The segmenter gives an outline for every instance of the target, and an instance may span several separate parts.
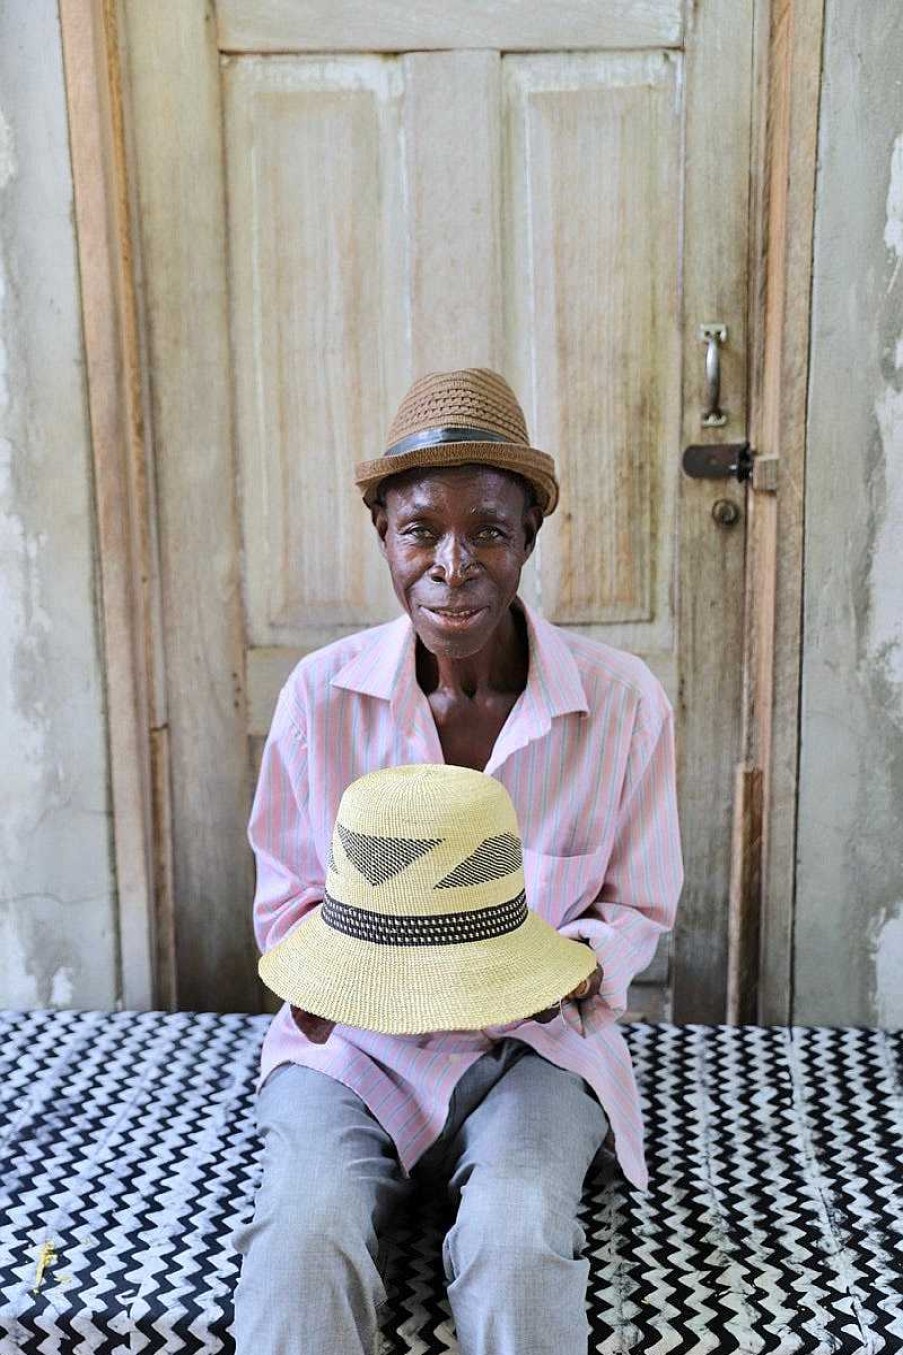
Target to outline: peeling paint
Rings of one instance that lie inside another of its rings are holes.
[[[9,403],[7,348],[4,337],[4,316],[7,288],[6,267],[1,238],[0,240],[0,410],[5,409]],[[0,193],[12,178],[15,171],[11,129],[0,107]]]
[[[903,259],[903,132],[895,140],[891,158],[891,171],[886,203],[886,224],[884,234],[884,240],[887,247],[896,253],[898,260]]]
[[[903,540],[903,391],[888,386],[874,405],[884,454],[884,503],[881,521],[875,530],[870,573],[870,607],[868,649],[875,660],[884,667],[886,678],[899,689],[900,700],[888,712],[903,729],[903,576],[900,569],[901,547]]]
[[[102,955],[108,946],[110,937],[94,922],[105,902],[101,897],[65,899],[41,892],[9,899],[0,899],[0,955],[2,959],[2,1003],[13,1011],[46,1008],[68,1008],[79,1005],[77,999],[91,965],[84,936],[90,935],[90,946]]]
[[[868,649],[871,657],[882,669],[885,680],[897,689],[896,696],[886,707],[889,717],[903,730],[903,581],[899,567],[901,543],[903,539],[903,381],[899,376],[903,362],[903,335],[903,331],[894,341],[894,370],[874,405],[883,454],[880,519],[876,524],[870,563]],[[885,244],[896,256],[897,261],[887,292],[894,286],[903,256],[903,136],[902,132],[896,139],[892,148],[886,204]]]
[[[0,437],[0,704],[4,710],[3,731],[5,745],[16,750],[15,772],[17,813],[0,815],[0,856],[8,867],[21,859],[29,824],[49,807],[44,801],[44,768],[49,721],[38,695],[23,706],[20,697],[24,663],[26,672],[49,660],[41,645],[50,630],[49,619],[41,604],[39,563],[36,542],[29,535],[22,515],[15,510],[15,491],[12,473],[14,450],[11,440]]]
[[[12,130],[2,108],[0,108],[0,191],[2,191],[14,176],[16,172],[15,150]]]
[[[903,899],[896,901],[893,915],[888,917],[886,909],[879,924],[874,946],[874,956],[876,983],[875,998],[878,1024],[889,1029],[903,1029]]]
[[[15,150],[12,130],[1,106],[0,108],[0,193],[4,190],[14,177],[16,172]],[[0,409],[6,408],[9,401],[7,370],[7,354],[3,334],[3,321],[5,300],[7,291],[6,270],[2,245],[0,240]]]
[[[66,1008],[72,1004],[73,994],[73,970],[67,966],[62,966],[52,974],[50,989],[50,1005],[55,1008]]]
[[[0,952],[3,956],[3,980],[2,1001],[4,1006],[13,1010],[29,1010],[44,1006],[41,996],[40,985],[30,971],[30,959],[20,936],[21,929],[11,908],[1,908],[0,913]]]
[[[8,363],[7,350],[3,335],[5,302],[7,290],[5,268],[2,247],[2,242],[0,242],[0,412],[9,406]]]

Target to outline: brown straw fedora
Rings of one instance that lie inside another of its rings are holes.
[[[516,472],[531,484],[544,516],[554,512],[559,492],[553,457],[530,446],[524,413],[512,388],[502,376],[489,368],[470,368],[444,372],[430,372],[416,380],[403,398],[388,431],[384,456],[356,464],[354,477],[368,507],[375,501],[380,483],[389,476],[414,468],[428,469],[474,463]]]

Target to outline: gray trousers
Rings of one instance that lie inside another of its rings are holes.
[[[268,1078],[257,1099],[258,1130],[263,1141],[263,1175],[252,1221],[235,1231],[233,1241],[243,1259],[235,1300],[236,1355],[374,1355],[385,1298],[379,1235],[394,1209],[421,1177],[445,1182],[457,1215],[442,1244],[442,1261],[461,1355],[587,1355],[589,1330],[585,1304],[590,1262],[582,1256],[587,1237],[576,1216],[587,1172],[601,1159],[609,1122],[593,1091],[581,1077],[557,1067],[522,1042],[504,1037],[466,1071],[454,1089],[444,1129],[407,1179],[402,1176],[394,1143],[358,1095],[324,1073],[294,1064],[281,1065]]]

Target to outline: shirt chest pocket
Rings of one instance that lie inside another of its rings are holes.
[[[527,905],[556,928],[584,913],[589,903],[598,896],[602,883],[602,852],[565,856],[538,852],[523,846],[523,859]]]

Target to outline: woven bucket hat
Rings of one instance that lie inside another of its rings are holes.
[[[597,962],[591,947],[563,936],[527,906],[518,823],[510,796],[499,782],[482,772],[446,764],[414,764],[372,772],[349,784],[341,798],[332,839],[323,901],[289,935],[261,957],[258,972],[267,986],[286,1001],[326,1020],[375,1031],[400,1034],[479,1029],[531,1017],[565,996],[593,973]]]
[[[532,485],[544,516],[553,513],[560,494],[552,456],[530,446],[524,413],[511,386],[499,373],[487,368],[469,368],[443,372],[429,372],[414,382],[402,400],[388,430],[384,455],[356,464],[354,477],[368,507],[374,502],[380,483],[388,476],[414,468],[428,469],[474,463],[516,472]]]

